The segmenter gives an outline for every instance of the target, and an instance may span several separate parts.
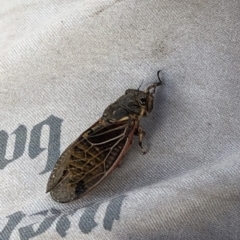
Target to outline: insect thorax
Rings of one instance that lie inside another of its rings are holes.
[[[115,121],[124,120],[128,119],[130,116],[136,118],[140,118],[144,115],[146,114],[146,103],[147,95],[145,92],[137,90],[132,89],[128,89],[125,94],[118,99],[112,104],[107,107],[104,112],[102,118],[103,118],[111,122]],[[145,101],[143,104],[141,101],[143,98]]]

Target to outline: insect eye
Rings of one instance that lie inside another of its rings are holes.
[[[146,98],[140,98],[140,103],[143,105],[147,104],[146,103]]]

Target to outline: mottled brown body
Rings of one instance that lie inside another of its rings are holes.
[[[118,100],[106,108],[101,118],[92,126],[87,130],[64,151],[58,160],[49,178],[47,186],[47,190],[55,201],[62,202],[68,202],[81,197],[88,192],[102,180],[119,164],[131,145],[134,134],[139,136],[139,144],[142,149],[142,140],[145,133],[139,125],[140,118],[150,112],[153,107],[154,94],[156,87],[162,83],[159,75],[160,71],[158,71],[158,76],[159,82],[155,83],[148,87],[145,92],[131,89],[126,90],[125,95],[121,96]]]

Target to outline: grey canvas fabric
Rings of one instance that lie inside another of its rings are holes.
[[[240,239],[240,82],[240,4],[238,0],[227,1],[127,0],[94,0],[70,1],[5,0],[1,2],[0,15],[0,193],[0,240],[53,239],[119,239],[123,240],[142,239]],[[82,199],[66,204],[55,203],[45,191],[48,177],[60,153],[86,129],[98,120],[105,108],[130,88],[138,88],[143,80],[142,89],[158,79],[156,73],[162,68],[163,85],[157,89],[153,112],[141,122],[146,134],[143,145],[149,152],[143,156],[136,140],[120,167],[97,187]]]

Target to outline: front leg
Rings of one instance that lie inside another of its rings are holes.
[[[143,127],[138,126],[137,131],[136,129],[135,135],[138,135],[139,141],[139,145],[142,151],[143,155],[147,153],[146,152],[143,148],[142,143],[144,135],[145,137],[145,133],[142,128]]]

